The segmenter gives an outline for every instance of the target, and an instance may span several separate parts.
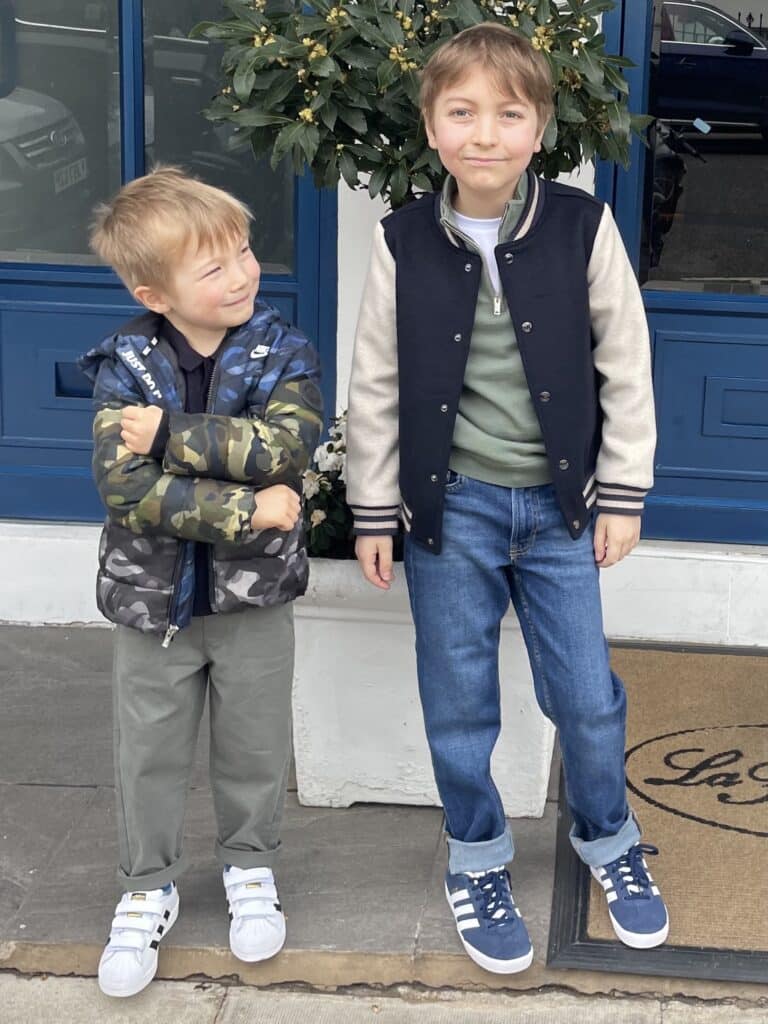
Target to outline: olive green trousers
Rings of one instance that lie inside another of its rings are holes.
[[[280,831],[291,751],[291,697],[294,653],[293,610],[291,603],[267,608],[249,608],[236,613],[198,617],[164,649],[159,638],[119,625],[116,630],[113,671],[114,746],[120,882],[125,890],[160,888],[178,877],[187,865],[182,846],[185,805],[200,723],[207,699],[210,713],[210,779],[218,831],[215,849],[219,862],[245,868],[271,865],[280,847]]]

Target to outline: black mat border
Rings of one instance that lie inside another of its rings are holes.
[[[570,816],[565,803],[565,786],[561,769],[559,792],[555,871],[546,966],[556,969],[575,969],[645,975],[768,984],[768,953],[714,948],[665,945],[647,951],[629,949],[620,942],[590,939],[587,930],[591,874],[575,853],[569,840]],[[669,652],[756,656],[768,656],[767,648],[731,648],[694,644],[645,643],[628,640],[611,642],[609,647],[665,651]]]

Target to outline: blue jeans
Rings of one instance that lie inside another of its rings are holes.
[[[512,599],[526,643],[539,707],[559,730],[568,802],[573,818],[571,842],[584,863],[597,866],[614,860],[640,838],[639,827],[627,804],[624,761],[626,696],[620,679],[611,672],[603,629],[598,570],[594,560],[592,528],[574,542],[566,529],[551,485],[514,489],[488,484],[450,472],[446,488],[442,552],[436,556],[406,537],[405,568],[415,627],[419,689],[436,782],[445,811],[450,871],[481,871],[511,860],[514,850],[502,803],[491,775],[490,760],[500,729],[498,654],[501,622]]]

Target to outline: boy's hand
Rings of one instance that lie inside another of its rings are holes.
[[[597,517],[594,534],[594,542],[595,560],[600,568],[607,568],[617,563],[633,550],[640,538],[641,517],[636,515],[628,516],[604,513],[600,513]]]
[[[253,530],[261,530],[271,528],[276,528],[284,532],[289,532],[295,526],[301,512],[301,502],[297,493],[290,486],[279,484],[264,489],[257,492],[255,498],[256,507],[251,519],[251,526]]]
[[[369,582],[378,588],[388,590],[394,577],[392,569],[393,547],[393,536],[383,536],[358,536],[355,545],[355,553],[365,577]]]
[[[121,436],[127,448],[135,454],[146,455],[150,453],[164,411],[158,406],[129,406],[123,409],[121,420]]]

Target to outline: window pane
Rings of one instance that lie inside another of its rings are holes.
[[[646,287],[699,291],[768,294],[768,196],[764,184],[768,175],[768,106],[765,101],[768,74],[768,0],[759,0],[747,7],[736,0],[718,0],[718,6],[655,2],[649,111],[659,119],[651,132],[652,156],[646,162],[643,247],[641,277]]]
[[[254,250],[265,271],[276,273],[290,273],[294,263],[294,175],[289,165],[272,172],[266,159],[255,161],[249,149],[230,151],[231,128],[208,121],[201,113],[222,84],[219,70],[223,47],[201,40],[189,40],[189,32],[199,21],[219,19],[224,11],[220,0],[145,0],[144,7],[146,117],[145,134],[147,168],[157,162],[181,165],[200,178],[233,193],[250,207],[254,214],[252,237]]]
[[[94,202],[113,193],[120,185],[119,69],[116,36],[118,0],[0,0],[1,49],[0,97],[0,259],[31,262],[96,263],[88,248],[88,225]]]

